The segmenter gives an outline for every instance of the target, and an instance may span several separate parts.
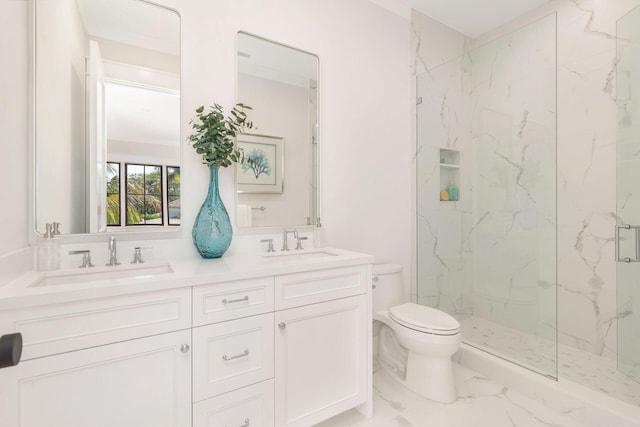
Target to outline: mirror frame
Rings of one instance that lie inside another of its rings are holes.
[[[37,99],[36,87],[37,67],[37,31],[36,0],[29,0],[28,18],[29,22],[28,31],[29,36],[28,101],[28,183],[29,192],[28,197],[29,206],[28,210],[29,244],[34,245],[44,234],[38,230],[37,217],[38,183],[37,128],[37,111],[36,107]],[[145,240],[178,238],[182,236],[183,224],[177,226],[164,226],[152,229],[148,226],[136,227],[119,230],[107,228],[106,232],[92,233],[60,234],[61,243],[100,242],[110,235],[117,235],[120,240]],[[179,149],[180,153],[180,168],[184,167],[184,134],[183,113],[184,109],[183,84],[184,65],[183,58],[183,29],[182,16],[178,10],[149,0],[136,0],[149,5],[164,9],[175,14],[178,19],[178,43],[180,47],[180,77],[179,81],[180,101],[179,117],[180,129]],[[185,188],[181,183],[180,189],[181,199],[184,200]]]
[[[239,44],[238,35],[243,34],[252,37],[306,54],[316,57],[317,95],[316,130],[317,159],[316,164],[316,170],[311,174],[315,176],[317,184],[315,199],[316,206],[315,219],[311,224],[299,225],[280,225],[256,227],[238,227],[237,222],[237,209],[239,202],[238,197],[242,192],[238,187],[237,178],[235,181],[235,195],[234,199],[235,203],[234,217],[233,224],[234,230],[238,235],[267,234],[277,232],[289,228],[311,232],[317,227],[322,227],[321,219],[322,215],[322,157],[321,119],[322,115],[321,76],[320,58],[317,54],[283,43],[243,30],[236,31],[234,55],[235,59],[234,63],[235,69],[235,97],[236,103],[239,102],[239,62],[237,58],[237,53],[239,50]],[[240,167],[236,163],[235,168]],[[236,177],[238,171],[234,171]],[[247,133],[251,134],[251,130]]]

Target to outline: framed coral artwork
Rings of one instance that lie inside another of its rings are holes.
[[[284,142],[283,138],[270,136],[250,134],[240,134],[237,138],[237,143],[238,147],[243,149],[245,158],[243,163],[239,163],[236,168],[237,172],[237,184],[239,193],[283,193],[284,161]]]

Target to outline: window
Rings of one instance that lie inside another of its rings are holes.
[[[164,225],[163,206],[162,175],[162,167],[154,165],[126,164],[126,194],[127,212],[126,225]]]
[[[171,166],[167,166],[166,170],[167,182],[166,189],[167,187],[168,225],[180,225],[181,217],[180,181],[180,167]]]
[[[122,162],[107,162],[107,225],[112,227],[150,225],[163,226],[179,226],[181,222],[181,201],[180,166],[168,166],[137,164],[130,164]]]
[[[107,226],[117,226],[121,225],[121,212],[120,167],[120,163],[107,162],[106,174],[107,182]]]

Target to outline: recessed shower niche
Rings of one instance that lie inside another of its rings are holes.
[[[446,149],[441,148],[439,151],[439,173],[440,177],[439,190],[439,197],[440,201],[450,202],[459,201],[460,187],[460,153],[458,150]]]

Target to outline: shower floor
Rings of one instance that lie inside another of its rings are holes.
[[[540,337],[529,335],[482,318],[472,317],[460,319],[463,339],[466,343],[502,358],[513,361],[524,367],[549,376],[556,376],[556,353],[553,342]],[[636,382],[616,369],[616,361],[559,343],[557,351],[558,369],[557,376],[562,380],[568,380],[591,388],[617,399],[636,406],[640,406],[640,384]]]

